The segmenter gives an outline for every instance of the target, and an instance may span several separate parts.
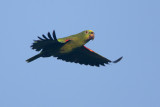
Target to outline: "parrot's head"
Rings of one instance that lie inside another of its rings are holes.
[[[87,41],[94,40],[95,36],[94,38],[94,32],[91,30],[86,30],[84,31],[85,37],[87,40]]]

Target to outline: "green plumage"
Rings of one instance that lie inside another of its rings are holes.
[[[34,48],[36,51],[40,51],[40,53],[26,60],[28,62],[30,62],[40,57],[48,57],[53,56],[58,58],[56,59],[60,59],[69,62],[73,62],[81,64],[89,65],[94,66],[104,65],[112,62],[112,61],[98,54],[84,46],[87,42],[94,39],[94,32],[92,30],[88,30],[81,32],[77,34],[62,38],[57,39],[56,36],[55,31],[53,31],[53,38],[49,32],[48,31],[47,37],[44,35],[41,36],[43,37],[37,37],[40,39],[35,41],[34,42],[31,46],[33,50]],[[122,58],[121,56],[120,58],[113,62],[114,63],[115,63],[119,62]]]

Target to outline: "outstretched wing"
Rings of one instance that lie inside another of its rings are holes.
[[[65,43],[58,42],[57,38],[56,37],[55,31],[53,31],[52,37],[49,31],[47,35],[48,37],[44,36],[46,35],[42,35],[42,37],[38,37],[39,39],[40,40],[35,40],[33,44],[31,45],[32,49],[35,49],[36,51],[45,50],[52,48],[52,49],[57,48],[58,48],[64,45]]]
[[[90,49],[84,46],[83,46],[79,48],[78,48],[71,52],[67,54],[62,54],[64,55],[57,56],[57,59],[61,59],[68,62],[73,62],[81,64],[89,65],[93,66],[97,66],[99,67],[101,65],[105,66],[103,65],[108,64],[112,62],[115,63],[119,62],[122,58],[123,57],[121,57],[115,61],[112,61],[96,53]]]

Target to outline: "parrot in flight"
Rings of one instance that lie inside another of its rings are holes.
[[[38,58],[43,57],[48,57],[52,56],[65,61],[68,62],[72,62],[86,65],[95,66],[99,67],[100,65],[105,66],[105,64],[114,63],[120,62],[119,61],[123,58],[121,57],[114,61],[112,61],[98,54],[92,50],[84,46],[86,43],[95,38],[94,32],[91,30],[86,30],[77,34],[62,38],[57,39],[56,36],[55,32],[54,30],[51,37],[51,35],[49,31],[47,35],[48,36],[42,35],[42,37],[38,37],[39,39],[40,40],[35,40],[33,44],[32,43],[31,48],[37,50],[35,51],[40,51],[40,53],[26,60],[28,63]]]

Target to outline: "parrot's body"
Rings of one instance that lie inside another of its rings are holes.
[[[90,49],[84,46],[87,42],[94,39],[94,32],[91,30],[87,30],[80,33],[66,37],[57,39],[56,36],[55,31],[53,31],[53,37],[51,37],[51,35],[48,31],[48,36],[47,38],[44,34],[43,36],[42,34],[43,38],[39,37],[38,36],[39,40],[35,40],[31,47],[37,51],[41,51],[40,53],[32,57],[25,61],[30,62],[40,57],[48,57],[53,56],[58,58],[56,59],[61,59],[68,62],[73,62],[81,64],[89,65],[93,66],[97,66],[107,64],[112,62],[115,63],[119,62],[122,58],[123,57],[121,57],[115,61],[111,61],[108,59],[96,53]]]

